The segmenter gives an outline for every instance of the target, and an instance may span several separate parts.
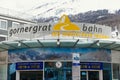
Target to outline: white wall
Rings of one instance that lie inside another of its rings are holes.
[[[7,51],[3,52],[0,52],[0,80],[7,80],[7,60],[8,62],[7,57]]]
[[[113,63],[120,63],[120,51],[116,51],[112,50],[111,52],[112,56],[111,54],[112,62]]]

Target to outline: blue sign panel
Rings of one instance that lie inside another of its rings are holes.
[[[82,62],[80,63],[81,69],[88,69],[101,70],[103,69],[103,63],[99,62]]]
[[[16,63],[16,70],[42,70],[43,68],[43,62],[20,62]]]
[[[80,63],[72,63],[73,66],[80,66]]]

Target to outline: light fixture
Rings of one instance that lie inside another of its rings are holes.
[[[18,46],[21,46],[21,44],[22,43],[18,42]]]
[[[98,46],[100,46],[99,40],[96,44]]]
[[[57,45],[60,45],[60,41],[61,40],[57,39]]]

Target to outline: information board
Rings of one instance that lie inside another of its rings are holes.
[[[103,69],[103,63],[99,62],[82,62],[80,63],[81,69],[88,69],[101,70]]]
[[[42,70],[43,68],[43,62],[20,62],[16,63],[16,70]]]

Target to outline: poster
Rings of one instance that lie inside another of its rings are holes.
[[[26,49],[22,49],[14,50],[9,50],[8,53],[8,58],[9,62],[16,62],[29,61],[27,62],[33,61],[48,60],[72,60],[72,54],[74,53],[78,53],[80,56],[80,61],[103,61],[110,62],[111,60],[111,50],[105,49],[89,48],[30,48]]]

